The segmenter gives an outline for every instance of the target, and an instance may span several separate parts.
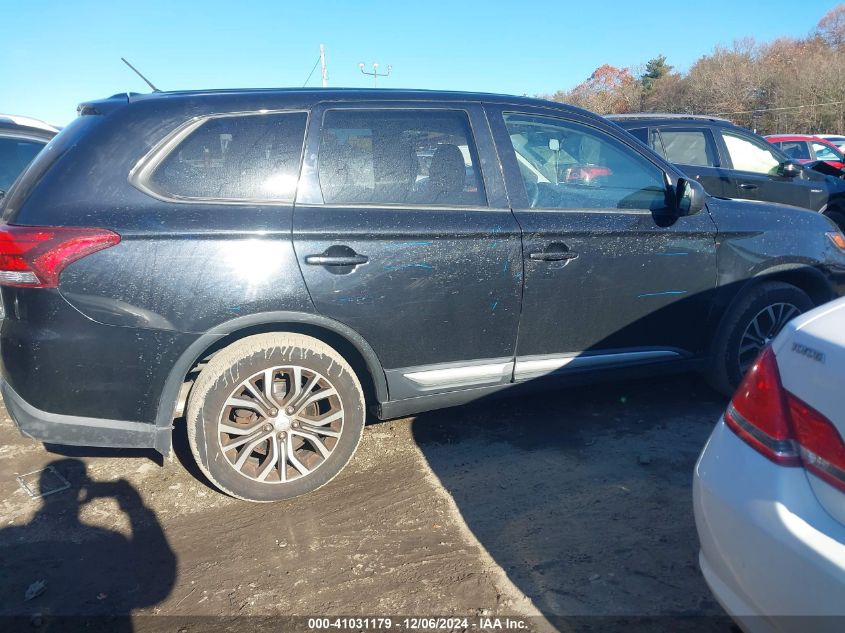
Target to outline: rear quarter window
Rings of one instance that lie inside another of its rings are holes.
[[[160,159],[144,171],[150,174],[140,178],[140,185],[155,194],[172,199],[292,202],[296,191],[307,119],[305,111],[224,116],[209,118],[188,129],[186,135]]]

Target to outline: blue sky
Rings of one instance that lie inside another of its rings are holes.
[[[729,44],[736,38],[751,36],[763,41],[779,36],[804,36],[836,2],[830,0],[704,1],[629,0],[625,1],[554,0],[545,2],[478,2],[467,0],[408,2],[255,1],[121,0],[0,0],[0,112],[33,116],[63,125],[73,119],[77,102],[127,91],[147,92],[148,88],[119,61],[124,55],[163,89],[302,86],[318,56],[320,42],[327,46],[330,86],[370,86],[372,80],[359,72],[358,62],[392,64],[393,72],[380,87],[477,90],[532,95],[575,86],[601,64],[633,67],[662,52],[682,71],[718,43]],[[319,86],[319,69],[308,85]]]

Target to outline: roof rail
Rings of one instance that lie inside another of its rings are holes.
[[[732,123],[729,119],[710,115],[701,115],[677,113],[644,112],[640,113],[631,113],[604,115],[611,120],[622,119],[678,119],[701,120],[718,121]]]

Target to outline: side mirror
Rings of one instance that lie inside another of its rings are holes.
[[[682,178],[678,180],[676,188],[676,210],[678,216],[688,216],[693,215],[701,211],[705,207],[706,192],[703,186],[697,181]]]
[[[794,161],[789,160],[782,163],[779,167],[779,171],[781,175],[786,177],[793,178],[799,176],[803,168],[800,164]]]

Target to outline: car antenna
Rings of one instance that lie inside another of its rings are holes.
[[[133,71],[146,83],[149,85],[153,92],[162,92],[150,81],[137,69],[128,61],[123,57],[120,59]]]

